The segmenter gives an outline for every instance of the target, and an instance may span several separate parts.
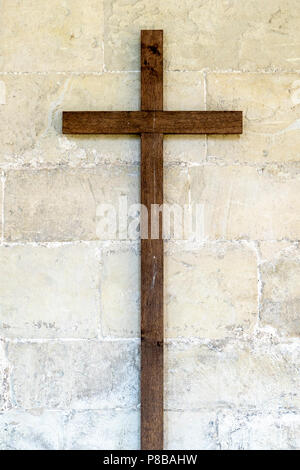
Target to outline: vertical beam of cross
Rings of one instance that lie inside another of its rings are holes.
[[[151,204],[163,204],[163,134],[157,133],[141,133],[141,202],[148,210],[148,222],[149,238],[141,240],[141,448],[145,450],[163,449],[163,386],[164,380],[163,357],[164,335],[163,306],[163,251],[162,226],[160,226],[158,239],[151,239]],[[163,111],[163,31],[158,30],[152,31],[141,31],[141,111]]]

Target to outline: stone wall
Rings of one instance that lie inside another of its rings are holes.
[[[167,136],[164,147],[166,201],[190,204],[204,204],[204,241],[170,241],[165,243],[165,322],[166,326],[165,421],[165,447],[173,449],[300,449],[300,217],[300,46],[299,42],[300,6],[298,0],[151,0],[0,0],[0,110],[1,228],[0,265],[0,449],[133,449],[139,446],[139,242],[106,240],[97,234],[96,208],[100,202],[116,202],[121,194],[133,202],[139,202],[139,139],[135,137],[105,136],[63,136],[61,132],[61,110],[139,110],[140,90],[139,57],[140,29],[164,29],[165,79],[165,110],[244,110],[244,134],[240,136]]]

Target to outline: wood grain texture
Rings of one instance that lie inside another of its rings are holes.
[[[124,111],[118,112],[115,111],[111,112],[63,112],[63,134],[134,134],[151,133],[174,134],[241,134],[243,130],[242,116],[242,112],[238,111],[134,111],[128,112]]]
[[[158,239],[141,239],[141,246],[141,450],[158,450],[163,449],[163,413],[164,375],[163,361],[164,339],[163,284],[163,274],[164,266],[162,230],[162,216]],[[141,31],[141,109],[147,111],[163,109],[163,38],[162,31]],[[163,204],[163,134],[153,133],[141,133],[141,203],[148,208],[148,219],[149,237],[151,234],[151,204]],[[150,127],[154,128],[153,113],[150,119]]]
[[[163,30],[142,30],[141,33],[141,110],[163,110]]]
[[[163,136],[159,134],[142,134],[141,141],[141,152],[142,156],[141,165],[141,201],[148,209],[148,216],[149,239],[141,239],[141,448],[145,450],[152,450],[163,449],[163,386],[164,382],[163,361],[164,330],[163,311],[163,253],[162,224],[160,224],[159,239],[151,239],[151,204],[163,204]]]

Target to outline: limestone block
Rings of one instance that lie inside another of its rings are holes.
[[[164,424],[165,428],[165,449],[174,450],[179,449],[196,450],[218,450],[218,445],[216,427],[216,415],[215,411],[207,410],[196,410],[191,412],[187,411],[171,411],[165,412],[165,420]]]
[[[135,337],[140,337],[140,256],[136,249],[126,249],[104,251],[102,260],[103,264],[101,279],[101,295],[102,317],[102,331],[104,336]]]
[[[300,437],[299,414],[296,412],[286,410],[270,413],[266,413],[262,410],[233,410],[227,409],[218,413],[218,434],[221,450],[298,450],[300,445]]]
[[[5,215],[5,238],[9,241],[23,240],[32,241],[59,241],[105,239],[114,239],[118,236],[115,213],[118,209],[120,196],[127,196],[128,205],[139,202],[139,180],[137,168],[128,166],[100,166],[95,168],[75,170],[39,170],[9,171],[6,182]],[[113,210],[108,213],[105,207],[100,204],[111,204]],[[108,232],[105,222],[108,218],[113,221]]]
[[[298,450],[300,445],[299,426],[299,415],[297,411],[287,410],[276,410],[269,412],[254,407],[246,408],[228,408],[220,406],[211,409],[186,411],[170,411],[165,414],[165,441],[167,449],[234,450]]]
[[[204,78],[202,73],[198,72],[175,72],[167,71],[164,76],[164,109],[176,111],[193,110],[205,110],[204,83]],[[205,159],[206,147],[206,138],[202,135],[166,135],[164,138],[164,161],[167,165],[170,162],[200,162]]]
[[[164,46],[165,68],[175,70],[200,70],[206,68],[213,70],[223,70],[234,69],[255,71],[261,69],[272,70],[276,69],[291,70],[299,70],[299,50],[298,39],[300,8],[297,0],[266,0],[258,4],[257,0],[250,0],[243,2],[236,0],[209,0],[203,1],[187,0],[180,2],[154,0],[150,2],[143,0],[120,0],[116,1],[104,0],[105,36],[104,46],[105,64],[108,70],[139,70],[140,29],[164,29]]]
[[[299,115],[300,105],[300,83],[299,76],[295,74],[219,74],[209,73],[207,77],[207,109],[212,110],[243,110],[244,124],[243,134],[239,136],[208,136],[208,157],[212,160],[251,162],[258,162],[262,163],[299,161],[300,127]]]
[[[0,70],[5,71],[18,71],[22,72],[41,71],[73,71],[78,72],[101,71],[103,66],[103,15],[101,2],[94,0],[74,0],[43,2],[39,0],[29,0],[25,2],[18,0],[4,0],[1,4],[0,46]]]
[[[65,426],[65,436],[66,438],[65,449],[70,450],[105,450],[109,449],[114,450],[135,450],[139,449],[139,429],[140,413],[136,410],[119,410],[112,411],[102,410],[104,411],[91,410],[71,412],[67,418]]]
[[[36,410],[21,410],[14,409],[0,414],[0,450],[62,450],[63,444],[63,432],[64,414],[58,411]]]
[[[277,333],[281,336],[300,336],[300,320],[299,316],[300,310],[300,296],[299,292],[300,272],[300,253],[298,245],[287,245],[286,242],[273,244],[264,242],[262,245],[262,253],[263,259],[260,268],[262,284],[262,293],[260,317],[262,326],[267,325],[277,329]]]
[[[223,338],[252,331],[257,321],[257,265],[255,253],[247,247],[242,245],[233,245],[225,243],[191,250],[178,247],[173,249],[165,258],[165,305],[167,335],[171,337],[184,336],[184,337]]]
[[[166,365],[166,383],[165,406],[170,409],[191,410],[202,408],[223,406],[254,407],[266,410],[276,410],[280,407],[299,407],[300,395],[298,391],[300,381],[298,372],[300,361],[299,350],[292,344],[273,344],[269,341],[259,340],[252,342],[234,340],[209,342],[205,339],[200,343],[187,341],[182,343],[174,342],[168,345],[165,361]]]
[[[191,199],[191,187],[190,172],[189,168],[180,166],[172,166],[164,169],[164,203],[171,204],[179,204],[183,205],[189,203]]]
[[[22,408],[81,409],[106,409],[133,407],[138,405],[138,348],[136,342],[100,342],[91,340],[89,341],[76,341],[32,343],[8,343],[8,358],[12,365],[11,384],[14,400],[14,405]]]
[[[300,179],[298,170],[292,168],[288,171],[278,168],[261,170],[245,166],[225,166],[205,165],[205,166],[186,168],[171,168],[166,171],[165,192],[165,199],[167,203],[190,204],[194,207],[199,204],[203,214],[203,239],[218,239],[223,238],[228,240],[239,239],[271,240],[287,238],[293,240],[299,239],[300,233],[300,224],[297,215],[299,204]]]
[[[68,76],[50,73],[46,75],[6,75],[1,78],[6,90],[6,104],[0,107],[0,118],[2,124],[0,130],[1,145],[0,154],[0,163],[2,167],[18,167],[22,166],[41,167],[47,167],[59,164],[73,166],[94,165],[99,163],[130,162],[139,161],[139,138],[135,136],[82,135],[76,136],[62,134],[61,124],[62,118],[62,111],[99,110],[133,110],[139,108],[139,77],[137,73],[121,74],[81,75]]]
[[[84,338],[91,338],[97,335],[100,322],[100,303],[99,290],[100,286],[99,271],[99,263],[95,246],[79,245],[68,245],[47,247],[43,246],[24,246],[0,247],[0,264],[2,268],[2,277],[0,285],[0,335],[4,337],[37,338],[69,338],[73,337]]]
[[[288,255],[297,254],[298,241],[291,241],[286,239],[284,240],[261,241],[258,245],[258,249],[260,258],[260,264],[267,262],[273,261],[282,256]]]

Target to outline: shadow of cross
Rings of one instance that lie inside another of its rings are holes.
[[[242,134],[242,111],[163,111],[163,30],[142,30],[141,35],[141,111],[120,112],[116,111],[110,112],[63,112],[63,134],[139,134],[141,138],[141,202],[151,214],[151,204],[163,205],[163,134]],[[156,450],[163,449],[163,356],[164,336],[163,313],[163,240],[161,226],[158,239],[149,238],[141,240],[141,448],[145,450]]]

